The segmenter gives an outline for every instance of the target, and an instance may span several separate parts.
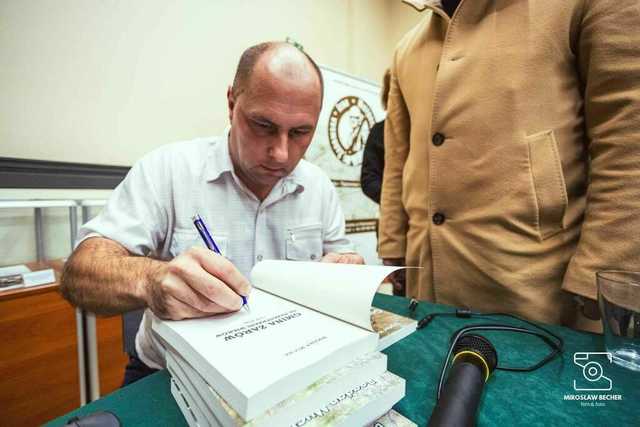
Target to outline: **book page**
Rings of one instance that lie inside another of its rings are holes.
[[[375,292],[385,277],[394,271],[404,267],[379,266],[290,261],[267,260],[256,264],[252,270],[251,277],[253,286],[305,306],[353,324],[373,332],[370,316],[370,309]]]

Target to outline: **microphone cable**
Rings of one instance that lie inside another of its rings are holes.
[[[537,370],[548,363],[561,353],[564,346],[564,342],[562,338],[548,329],[515,315],[504,313],[483,313],[473,312],[467,309],[458,309],[454,312],[448,312],[432,313],[425,316],[418,322],[417,330],[425,327],[436,317],[442,316],[464,318],[479,317],[483,318],[499,316],[512,318],[529,325],[538,330],[503,324],[479,324],[467,326],[459,329],[452,335],[451,342],[444,362],[441,370],[436,397],[436,401],[440,400],[441,393],[445,379],[447,370],[455,347],[459,340],[467,334],[477,331],[500,331],[520,333],[526,334],[538,337],[551,349],[550,353],[537,363],[527,367],[510,367],[498,365],[494,369],[515,372],[529,372]]]

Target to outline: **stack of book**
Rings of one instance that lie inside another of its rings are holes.
[[[189,426],[356,426],[415,425],[390,409],[405,395],[405,380],[387,371],[387,358],[380,351],[416,330],[415,320],[370,307],[377,285],[394,269],[389,267],[274,261],[265,261],[256,265],[250,275],[254,286],[250,298],[250,307],[235,313],[202,319],[166,321],[153,317],[153,333],[164,345],[168,371],[171,376],[171,391]]]

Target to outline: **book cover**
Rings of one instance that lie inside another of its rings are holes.
[[[352,359],[375,351],[378,339],[376,334],[258,290],[254,289],[252,293],[251,311],[245,310],[229,315],[179,321],[163,321],[153,318],[153,331],[175,349],[211,384],[215,384],[216,390],[244,419],[251,419],[295,393],[303,389],[339,366],[347,364]]]
[[[284,400],[257,417],[246,421],[217,394],[212,386],[207,384],[201,376],[178,355],[169,350],[167,357],[167,365],[172,375],[179,377],[188,388],[189,383],[193,386],[194,392],[190,391],[192,395],[198,394],[201,399],[208,408],[210,415],[216,417],[224,427],[257,427],[279,425],[289,425],[320,405],[330,400],[342,392],[371,378],[383,374],[386,370],[386,355],[379,353],[372,353],[356,359],[324,376],[303,390]]]
[[[152,329],[159,338],[173,348],[210,384],[215,384],[216,391],[245,420],[254,418],[295,393],[302,390],[339,366],[375,350],[379,340],[371,321],[371,303],[379,283],[397,268],[391,267],[281,261],[264,261],[253,267],[251,276],[254,287],[250,296],[251,309],[207,318],[176,321],[164,321],[152,316]],[[255,363],[256,354],[260,354],[260,363]]]

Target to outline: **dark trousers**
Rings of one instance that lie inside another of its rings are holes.
[[[139,380],[145,377],[158,371],[157,369],[150,368],[142,362],[139,358],[135,356],[129,355],[129,361],[125,369],[124,378],[122,386],[123,387]]]

